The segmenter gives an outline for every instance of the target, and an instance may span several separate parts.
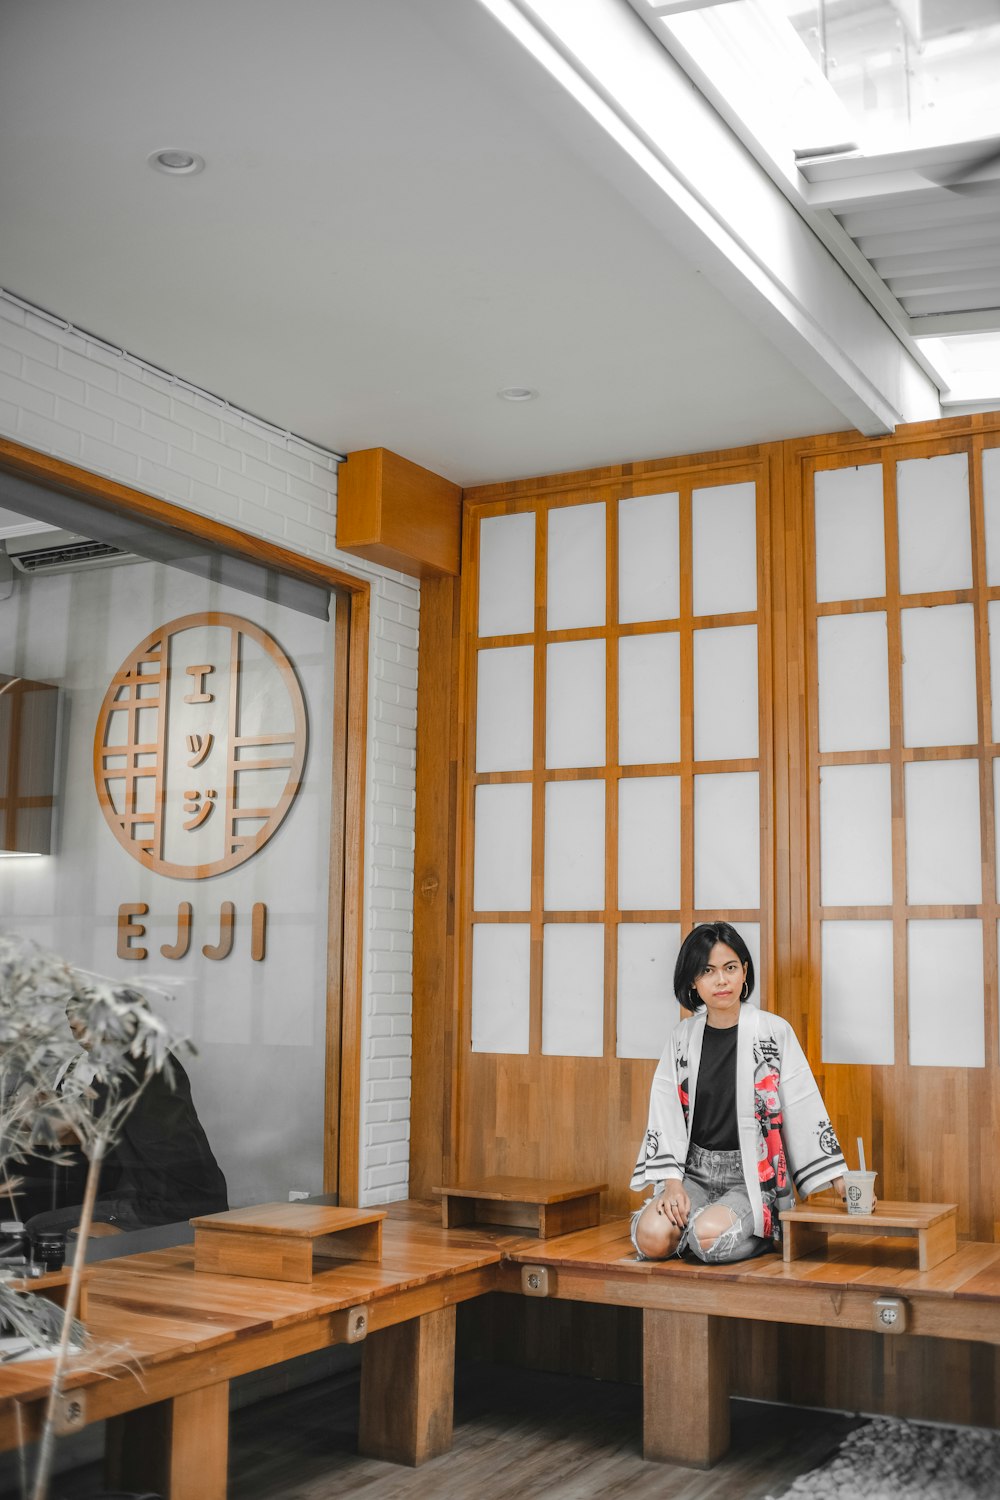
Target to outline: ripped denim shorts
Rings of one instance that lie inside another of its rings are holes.
[[[692,1144],[686,1163],[683,1184],[690,1200],[690,1213],[678,1245],[671,1255],[681,1255],[685,1250],[706,1263],[731,1263],[751,1258],[774,1248],[772,1240],[755,1235],[753,1210],[744,1179],[740,1151],[711,1151]],[[710,1205],[729,1208],[732,1218],[732,1224],[707,1247],[694,1231],[698,1214]],[[632,1214],[630,1233],[639,1260],[649,1259],[639,1248],[636,1235],[639,1218],[649,1203]],[[774,1195],[764,1188],[765,1204]]]

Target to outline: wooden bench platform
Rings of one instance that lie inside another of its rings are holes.
[[[929,1272],[914,1268],[912,1248],[897,1239],[832,1237],[823,1249],[787,1263],[773,1254],[734,1267],[637,1260],[622,1218],[551,1240],[477,1226],[442,1229],[438,1203],[393,1204],[384,1225],[382,1262],[339,1265],[304,1284],[197,1272],[191,1245],[102,1262],[91,1272],[89,1324],[95,1339],[112,1349],[87,1369],[80,1360],[66,1383],[80,1425],[108,1417],[107,1479],[116,1486],[154,1489],[171,1500],[225,1500],[228,1441],[228,1386],[232,1377],[338,1343],[360,1342],[363,1349],[359,1447],[370,1455],[414,1465],[447,1450],[451,1442],[456,1304],[492,1291],[641,1309],[643,1324],[644,1456],[703,1467],[718,1459],[729,1445],[729,1323],[735,1319],[911,1334],[1000,1345],[1000,1244],[966,1244]],[[41,1361],[0,1368],[0,1449],[17,1445],[18,1413],[26,1437],[38,1433],[52,1364]],[[879,1324],[877,1305],[889,1301],[902,1316]]]
[[[956,1339],[1000,1345],[1000,1244],[963,1243],[952,1257],[926,1272],[914,1267],[912,1248],[895,1238],[830,1236],[822,1250],[788,1262],[773,1254],[739,1264],[712,1266],[676,1260],[663,1262],[638,1260],[624,1219],[554,1240],[509,1250],[496,1276],[501,1291],[641,1309],[643,1319],[644,1457],[699,1466],[712,1465],[729,1447],[729,1396],[728,1323],[739,1319]],[[897,1316],[884,1318],[887,1303]]]

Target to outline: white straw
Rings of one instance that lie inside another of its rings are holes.
[[[860,1135],[857,1139],[859,1157],[860,1169],[863,1173],[867,1170],[866,1165],[864,1145],[863,1139]]]

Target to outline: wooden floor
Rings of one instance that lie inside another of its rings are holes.
[[[358,1382],[353,1374],[274,1398],[233,1414],[229,1493],[233,1500],[330,1500],[359,1493],[372,1500],[519,1500],[524,1496],[558,1500],[758,1500],[781,1495],[796,1477],[822,1463],[857,1422],[845,1416],[733,1401],[733,1450],[710,1472],[642,1462],[640,1454],[641,1391],[638,1387],[462,1362],[456,1375],[456,1420],[453,1452],[413,1470],[357,1456]],[[101,1489],[97,1466],[60,1476],[53,1486],[53,1500],[81,1500]]]

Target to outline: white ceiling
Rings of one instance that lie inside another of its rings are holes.
[[[672,246],[595,149],[592,121],[474,0],[85,0],[2,0],[0,7],[0,285],[250,411],[338,451],[385,445],[464,484],[802,435],[847,426],[842,413]],[[149,152],[166,147],[191,148],[208,161],[201,175],[170,179],[145,165]],[[541,399],[517,406],[497,399],[498,388],[535,386]]]

